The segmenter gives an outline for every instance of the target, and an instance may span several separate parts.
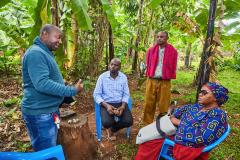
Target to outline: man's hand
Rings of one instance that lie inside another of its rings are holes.
[[[77,92],[79,92],[83,90],[83,84],[81,79],[79,79],[77,83],[76,82],[75,86],[77,90]]]
[[[115,110],[113,106],[109,104],[108,104],[106,108],[109,114],[111,115],[115,114]]]
[[[117,109],[118,113],[115,115],[120,116],[121,116],[125,108],[125,106],[122,106]]]

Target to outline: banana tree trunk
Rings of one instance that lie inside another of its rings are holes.
[[[132,71],[134,73],[136,73],[138,68],[137,66],[138,56],[138,47],[141,40],[140,31],[141,33],[141,24],[142,18],[143,6],[144,0],[141,0],[139,9],[138,14],[139,15],[138,18],[138,22],[137,27],[138,25],[137,34],[137,35],[135,43],[135,50],[133,56]]]
[[[52,24],[57,25],[55,26],[59,26],[59,22],[58,9],[58,4],[57,0],[52,0],[52,6],[51,10],[52,14]]]
[[[72,19],[72,28],[69,28],[67,31],[67,59],[68,57],[67,67],[69,68],[73,66],[75,62],[77,49],[78,37],[78,28],[75,16],[73,14]]]
[[[212,55],[211,49],[212,39],[213,41],[214,28],[215,16],[217,5],[217,0],[211,0],[210,3],[209,13],[208,22],[207,35],[204,46],[200,64],[197,75],[197,90],[196,101],[198,98],[198,94],[203,84],[209,81],[210,74],[211,68],[208,62],[209,57]]]
[[[185,68],[189,68],[190,67],[189,63],[190,65],[190,59],[191,47],[192,43],[188,43],[185,56]]]
[[[149,24],[147,27],[146,31],[146,35],[144,39],[144,46],[148,46],[149,33],[150,33],[152,26],[153,17],[154,13],[154,10],[151,11],[150,19],[148,24]]]
[[[109,63],[114,57],[114,50],[113,37],[112,28],[110,22],[109,25]]]
[[[129,57],[133,56],[132,55],[133,47],[132,49],[133,38],[134,37],[132,37],[129,42],[129,46],[126,57],[126,62],[129,63]]]
[[[105,45],[106,47],[106,59],[105,57],[106,66],[105,70],[107,71],[108,70],[109,60],[108,47],[108,43],[107,40]]]

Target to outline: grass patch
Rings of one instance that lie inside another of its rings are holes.
[[[172,79],[172,83],[173,87],[187,87],[192,84],[194,78],[195,72],[196,71],[190,70],[178,70],[177,73],[177,79],[173,80]]]
[[[116,148],[120,155],[122,155],[122,159],[130,159],[132,158],[136,155],[137,151],[137,147],[138,149],[137,145],[130,143],[125,143],[121,144],[117,144]]]
[[[28,149],[29,151],[29,149],[31,146],[30,142],[22,142],[18,140],[16,141],[15,142],[19,152],[26,152]]]
[[[224,85],[228,89],[230,93],[229,94],[229,99],[224,108],[226,110],[231,114],[240,113],[240,85],[239,81],[240,73],[239,71],[234,71],[236,70],[227,69],[229,70],[226,70],[219,72],[219,77],[218,75],[219,80],[223,86]]]
[[[144,101],[144,96],[142,92],[143,91],[138,90],[136,91],[135,91],[131,93],[132,99],[137,100]]]
[[[240,130],[232,127],[230,134],[227,139],[216,148],[210,152],[210,160],[218,160],[229,159],[235,160],[240,159],[239,147],[240,137]]]
[[[218,78],[222,85],[223,85],[227,88],[228,88],[231,93],[236,93],[240,94],[240,84],[239,79],[240,75],[240,71],[239,71],[228,69],[229,70],[224,70],[218,73]]]
[[[229,98],[228,102],[224,105],[223,109],[228,112],[229,121],[231,128],[230,134],[225,141],[216,148],[210,152],[210,160],[236,159],[240,159],[240,151],[239,147],[240,137],[240,84],[239,82],[240,72],[232,69],[224,70],[218,73],[218,79],[222,85],[229,89],[230,93],[229,94]],[[196,96],[196,88],[192,84],[196,71],[190,70],[177,70],[177,79],[172,81],[172,90],[180,92],[180,95],[173,99],[180,101],[188,103],[194,103]],[[134,148],[135,145],[130,146],[123,144],[118,147],[120,147],[121,153],[125,153],[129,154],[132,153],[136,153],[137,147]],[[135,90],[132,94],[134,100],[135,99],[144,100],[143,93]],[[127,147],[124,149],[121,147]]]
[[[172,90],[175,90],[179,92],[180,94],[181,95],[176,98],[174,98],[174,100],[181,101],[183,101],[187,103],[194,103],[196,98],[196,90],[194,86],[192,85],[193,83],[195,72],[196,71],[190,70],[178,70],[177,74],[177,78],[176,80],[172,80]]]
[[[8,99],[4,101],[1,103],[0,102],[0,106],[10,107],[15,104],[19,105],[21,101],[21,99],[17,97],[13,97],[15,98]]]
[[[227,103],[225,104],[224,109],[225,110],[230,114],[233,114],[240,113],[240,94],[238,93],[230,93],[229,95],[229,99]]]

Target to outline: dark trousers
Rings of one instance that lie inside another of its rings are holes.
[[[101,116],[102,124],[104,128],[111,128],[112,133],[113,132],[116,132],[121,129],[124,128],[126,128],[132,126],[133,122],[133,120],[131,112],[128,107],[129,106],[126,106],[121,116],[116,116],[120,119],[117,121],[114,119],[115,115],[110,115],[105,107],[101,105]],[[108,103],[111,105],[117,108],[121,106],[122,103]]]

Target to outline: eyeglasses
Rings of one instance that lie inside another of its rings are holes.
[[[201,90],[199,93],[199,94],[206,95],[210,93],[211,92],[209,92],[205,90]]]

